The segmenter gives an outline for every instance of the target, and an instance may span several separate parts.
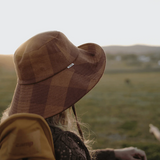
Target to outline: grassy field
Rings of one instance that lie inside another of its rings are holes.
[[[142,73],[120,73],[114,74],[108,73],[104,74],[102,78],[95,88],[84,97],[76,104],[77,112],[79,116],[83,122],[88,124],[91,135],[91,139],[95,139],[95,143],[93,144],[93,148],[116,148],[130,146],[134,146],[145,150],[149,160],[156,160],[160,159],[160,143],[149,132],[149,124],[151,123],[155,125],[160,128],[160,84],[159,86],[160,78],[160,72],[146,72]],[[12,70],[7,71],[4,69],[0,69],[0,113],[10,104],[13,93],[16,83],[16,79],[15,72]],[[128,79],[130,83],[126,83],[126,79]]]
[[[2,112],[6,107],[8,107],[11,102],[11,101],[13,94],[16,83],[16,78],[15,73],[16,72],[12,71],[1,70],[0,73],[0,116]]]
[[[145,150],[147,154],[149,160],[160,159],[160,143],[149,132],[149,124],[151,123],[155,125],[160,128],[160,84],[159,86],[160,78],[160,72],[156,73],[141,73],[123,74],[125,73],[117,74],[104,74],[104,75],[98,85],[76,105],[78,110],[80,114],[79,115],[83,121],[90,125],[91,133],[91,137],[96,139],[96,143],[92,146],[95,148],[104,148],[108,147],[115,148],[123,147],[131,145]],[[127,79],[131,80],[129,84],[124,81]]]

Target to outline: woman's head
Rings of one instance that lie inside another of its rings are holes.
[[[38,114],[46,118],[51,117],[58,114],[62,112],[74,104],[92,89],[96,85],[103,73],[105,66],[106,58],[103,49],[99,45],[91,43],[80,45],[82,46],[77,47],[72,44],[63,33],[55,31],[46,32],[36,35],[21,45],[16,51],[14,55],[14,61],[18,78],[18,82],[15,91],[12,101],[10,110],[9,115],[17,113],[33,113]]]

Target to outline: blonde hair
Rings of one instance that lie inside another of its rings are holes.
[[[47,118],[46,119],[47,123],[50,125],[52,125],[61,129],[65,131],[70,131],[74,133],[82,139],[82,138],[79,133],[77,127],[77,122],[74,115],[73,114],[72,109],[70,108],[62,112],[57,115]],[[81,122],[80,121],[78,117],[77,116],[78,122],[80,125],[83,131],[84,136],[83,139],[84,137],[84,142],[86,146],[89,149],[87,150],[91,150],[92,149],[91,144],[93,144],[94,141],[93,140],[89,140],[90,134],[89,130],[87,126],[87,125]],[[87,128],[87,133],[86,131]]]
[[[10,106],[8,108],[3,111],[2,116],[0,120],[0,124],[6,120],[9,116],[9,112]]]
[[[52,125],[61,129],[64,131],[70,131],[74,133],[81,138],[77,129],[77,123],[74,116],[72,111],[71,108],[68,109],[58,114],[48,118],[46,118],[47,123],[50,125]],[[92,145],[94,141],[93,140],[89,140],[90,134],[89,130],[88,129],[87,125],[81,122],[80,121],[78,117],[78,121],[82,129],[85,129],[83,128],[87,129],[87,132],[84,131],[86,130],[83,130],[84,138],[84,142],[86,146],[88,149],[89,150],[93,149],[91,147],[91,143]],[[10,105],[2,114],[1,121],[0,119],[0,124],[6,120],[9,116]]]

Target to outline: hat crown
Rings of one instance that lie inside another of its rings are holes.
[[[36,83],[40,81],[44,80],[58,73],[67,68],[67,66],[71,64],[75,60],[78,55],[78,48],[73,45],[67,38],[63,33],[57,31],[54,31],[50,32],[45,32],[37,35],[31,38],[20,46],[16,51],[14,55],[14,61],[16,68],[16,70],[20,84],[29,84]]]

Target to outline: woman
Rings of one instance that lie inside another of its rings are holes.
[[[99,160],[104,159],[113,160],[117,159],[132,160],[136,160],[137,158],[146,160],[146,154],[141,150],[133,147],[121,149],[108,149],[92,151],[89,151],[86,144],[87,140],[84,139],[76,114],[74,104],[92,89],[98,82],[104,71],[106,58],[103,50],[99,45],[91,43],[84,44],[76,48],[67,38],[63,33],[55,31],[47,32],[36,35],[21,45],[16,51],[14,55],[14,59],[18,80],[14,95],[12,101],[11,106],[5,114],[9,116],[18,113],[34,113],[40,115],[46,119],[51,129],[55,146],[56,160],[70,159],[72,160],[79,159],[86,160],[95,159]],[[75,121],[67,114],[71,107],[75,116]],[[78,133],[75,132],[75,122],[76,122]]]

